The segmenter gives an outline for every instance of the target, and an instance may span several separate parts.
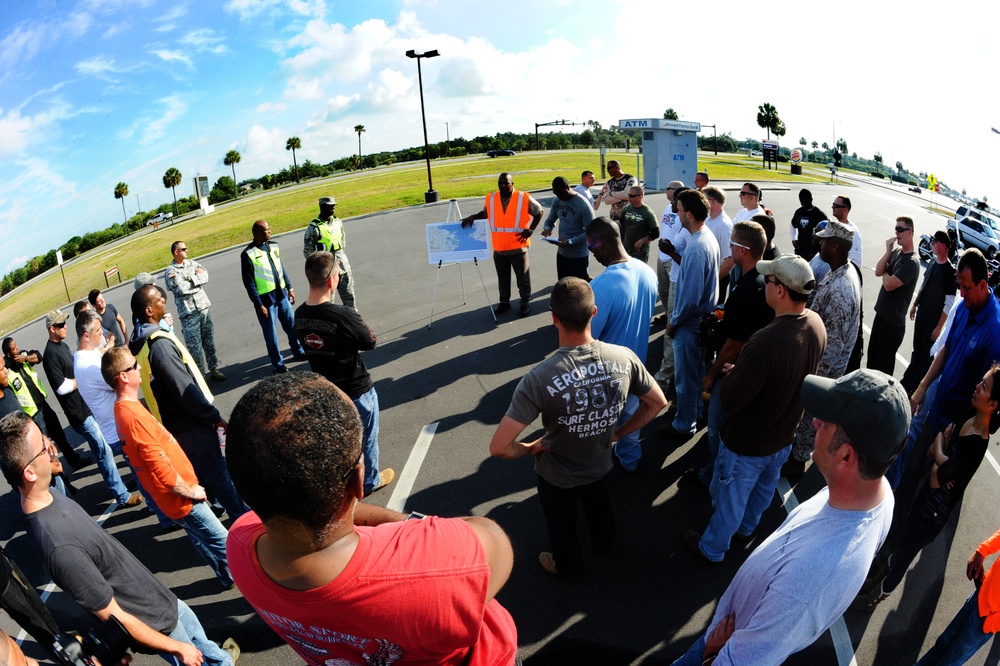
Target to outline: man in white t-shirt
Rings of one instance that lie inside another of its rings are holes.
[[[668,183],[665,193],[669,202],[662,215],[658,248],[657,272],[658,294],[664,313],[653,320],[652,324],[666,326],[673,312],[675,292],[674,288],[679,272],[679,264],[673,261],[670,251],[675,252],[678,256],[682,254],[687,239],[690,235],[683,227],[680,222],[676,207],[676,194],[679,190],[686,189],[683,181],[675,180]],[[672,342],[665,336],[663,350],[663,357],[660,368],[654,378],[663,385],[667,385],[672,379],[674,366]]]
[[[863,369],[836,380],[809,374],[802,384],[802,401],[805,409],[816,417],[817,436],[813,460],[829,486],[791,512],[783,524],[754,551],[743,564],[717,606],[708,630],[673,666],[707,663],[744,664],[777,664],[811,644],[843,614],[862,585],[872,559],[889,531],[895,498],[883,474],[897,454],[909,424],[909,402],[901,383],[881,372]]]
[[[726,195],[721,189],[715,186],[708,186],[701,190],[707,198],[710,206],[709,217],[706,221],[706,226],[715,236],[719,244],[721,255],[721,262],[719,274],[719,301],[724,303],[730,282],[729,275],[735,265],[732,256],[732,250],[730,243],[734,223],[724,210]]]
[[[581,183],[573,187],[573,190],[585,198],[593,207],[595,203],[595,200],[590,190],[590,188],[594,185],[595,177],[592,171],[587,170],[582,172],[581,179]]]
[[[760,205],[761,190],[758,186],[749,182],[745,182],[740,189],[739,197],[742,208],[731,221],[735,224],[736,222],[749,221],[753,216],[759,214],[764,215],[768,213]]]

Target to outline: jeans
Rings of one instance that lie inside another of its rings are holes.
[[[122,481],[111,449],[100,430],[93,415],[89,415],[81,425],[71,424],[72,429],[85,438],[89,445],[101,475],[119,506],[125,505],[131,495]]]
[[[979,649],[993,638],[994,634],[984,632],[984,618],[980,617],[978,606],[978,589],[973,592],[928,653],[917,662],[916,666],[956,666],[966,663]]]
[[[626,471],[635,471],[642,452],[639,442],[640,430],[637,430],[616,441],[613,451]],[[640,405],[639,398],[635,395],[629,394],[622,412],[617,424],[618,428],[634,416]]]
[[[561,254],[557,254],[556,259],[557,275],[557,279],[561,279],[565,277],[577,277],[581,279],[588,280],[589,276],[589,256],[579,257],[568,257]]]
[[[701,380],[705,372],[705,353],[699,342],[699,328],[697,324],[691,325],[690,322],[674,331],[673,342],[674,372],[677,396],[677,411],[672,425],[677,432],[695,434],[696,424],[703,403]]]
[[[909,457],[917,440],[925,427],[934,428],[931,432],[935,435],[942,430],[944,425],[937,413],[936,406],[936,395],[941,378],[937,378],[930,386],[926,392],[924,401],[919,413],[912,416],[905,444],[886,473],[885,478],[889,481],[891,488],[895,491],[903,477],[903,473],[906,468]]]
[[[498,279],[499,297],[499,304],[509,304],[511,297],[511,269],[514,272],[519,293],[521,305],[525,305],[529,303],[531,293],[530,278],[530,270],[528,253],[519,251],[509,254],[493,253],[493,257]]]
[[[721,440],[710,489],[713,500],[714,513],[700,541],[699,549],[711,561],[721,561],[728,550],[732,536],[738,532],[742,535],[749,536],[757,526],[762,514],[770,504],[780,475],[781,466],[787,459],[791,449],[789,445],[772,454],[764,456],[746,456],[732,453]]]
[[[294,315],[287,297],[283,297],[277,302],[267,306],[268,314],[266,318],[262,315],[258,307],[254,309],[262,330],[270,362],[276,368],[283,366],[283,359],[279,350],[277,328],[279,321],[288,338],[293,355],[298,356],[304,355],[304,350],[296,334],[294,324]]]
[[[929,368],[933,358],[930,354],[930,350],[934,342],[930,337],[939,320],[939,317],[924,316],[923,309],[918,309],[913,331],[913,348],[909,365],[905,371],[901,383],[909,396],[914,392]]]
[[[615,522],[607,489],[610,472],[599,480],[571,488],[562,488],[554,485],[539,476],[537,487],[551,542],[553,554],[559,574],[574,577],[582,576],[584,569],[581,547],[577,532],[577,500],[582,501],[585,515],[595,549],[604,555],[609,552],[614,538]]]
[[[216,644],[208,639],[199,620],[192,610],[182,601],[178,599],[178,623],[168,636],[177,641],[193,645],[202,652],[204,663],[210,666],[234,666],[231,657]],[[182,666],[181,661],[174,655],[167,653],[160,653],[161,657],[168,663],[174,666]]]
[[[356,309],[356,298],[352,273],[348,258],[345,251],[342,249],[334,251],[338,261],[339,269],[339,281],[337,290],[343,305]]]
[[[378,446],[379,424],[379,402],[376,390],[373,386],[369,391],[354,399],[353,402],[357,409],[363,426],[363,452],[365,468],[364,483],[363,487],[366,494],[371,492],[379,483],[379,451]]]
[[[214,430],[206,426],[179,433],[172,433],[191,463],[200,484],[204,486],[209,495],[214,497],[226,510],[230,518],[234,520],[249,510],[240,497],[232,482],[219,446],[218,437]]]
[[[671,337],[664,334],[663,339],[663,356],[660,368],[655,375],[656,380],[665,384],[673,379],[675,368],[673,341]],[[668,282],[669,286],[665,290],[667,294],[667,300],[663,302],[664,312],[669,322],[673,312],[676,289],[676,283],[670,283],[668,277]]]
[[[901,582],[913,560],[919,554],[923,547],[933,542],[947,523],[949,513],[943,516],[936,522],[926,520],[921,511],[921,504],[926,501],[923,491],[918,498],[895,549],[890,558],[890,565],[886,576],[882,582],[882,591],[890,594]]]
[[[181,327],[187,348],[202,374],[206,374],[208,370],[216,370],[219,365],[214,338],[214,327],[211,315],[208,310],[194,312],[181,318]]]
[[[222,585],[228,588],[234,582],[229,569],[226,551],[226,543],[228,532],[209,507],[208,502],[194,502],[190,513],[183,518],[173,520],[184,529],[198,552],[211,568]]]
[[[707,421],[707,438],[709,450],[709,459],[707,463],[698,473],[699,480],[707,487],[711,485],[714,470],[719,448],[721,426],[727,415],[721,404],[721,378],[717,378],[713,384],[711,398],[709,403]]]

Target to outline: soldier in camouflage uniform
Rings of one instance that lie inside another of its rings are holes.
[[[167,268],[164,275],[166,286],[174,295],[175,303],[180,319],[184,340],[189,352],[202,372],[216,381],[222,381],[226,378],[218,369],[219,362],[214,341],[214,328],[209,308],[211,303],[203,288],[210,278],[207,270],[199,263],[187,258],[188,248],[184,241],[175,241],[171,247],[174,260]]]

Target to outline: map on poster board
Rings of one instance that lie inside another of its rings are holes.
[[[488,242],[489,231],[486,220],[476,220],[472,226],[463,229],[460,222],[431,223],[426,225],[428,256],[429,264],[467,262],[475,260],[485,261],[490,257]]]

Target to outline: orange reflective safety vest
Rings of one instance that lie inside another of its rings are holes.
[[[530,239],[522,240],[518,234],[525,229],[530,227],[532,217],[529,213],[529,207],[530,195],[514,189],[505,211],[501,202],[501,195],[499,191],[488,195],[485,200],[485,205],[488,215],[493,247],[494,251],[500,252],[523,249],[530,246]]]

